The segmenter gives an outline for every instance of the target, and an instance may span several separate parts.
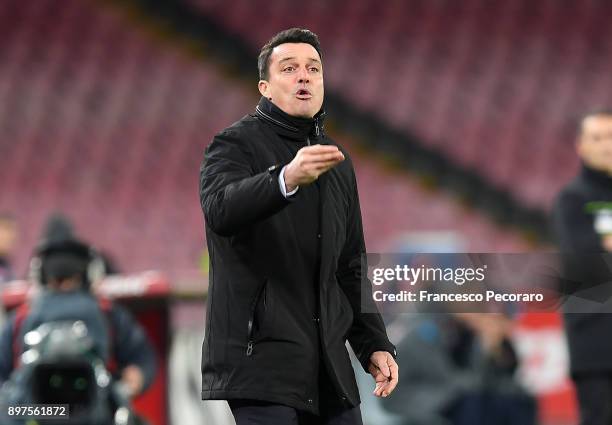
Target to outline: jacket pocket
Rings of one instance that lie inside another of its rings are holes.
[[[268,299],[267,295],[268,289],[268,279],[266,279],[258,291],[250,306],[249,316],[247,328],[247,341],[246,356],[252,356],[254,346],[258,339],[261,335],[263,326],[265,322],[266,313],[268,309]]]

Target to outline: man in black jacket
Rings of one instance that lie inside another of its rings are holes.
[[[389,342],[380,314],[361,313],[361,257],[365,250],[355,175],[349,158],[323,131],[323,71],[318,37],[310,31],[296,28],[277,33],[262,49],[258,61],[261,99],[254,112],[218,134],[207,149],[200,175],[200,199],[206,222],[206,233],[211,265],[206,331],[202,360],[202,399],[227,399],[238,425],[258,423],[292,425],[308,423],[361,425],[360,400],[346,345],[347,339],[364,369],[373,375],[376,382],[375,395],[385,397],[392,392],[398,382],[398,368],[394,359],[395,347]]]
[[[565,290],[570,293],[591,288],[596,289],[598,285],[610,281],[610,271],[600,253],[612,251],[612,228],[610,221],[612,210],[612,111],[602,111],[589,114],[582,120],[577,143],[577,151],[583,163],[580,174],[563,189],[559,195],[554,210],[554,226],[564,264]],[[577,391],[582,425],[612,425],[612,337],[612,315],[608,310],[594,312],[569,311],[564,316],[570,355],[570,369]],[[606,299],[597,299],[598,303]]]

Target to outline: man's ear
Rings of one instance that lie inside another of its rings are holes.
[[[260,80],[258,84],[258,88],[262,96],[266,97],[270,99],[271,99],[271,97],[269,93],[269,83],[265,80]]]

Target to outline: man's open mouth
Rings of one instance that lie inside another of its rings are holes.
[[[305,89],[298,89],[296,93],[296,97],[303,100],[310,99],[312,96],[309,90]]]

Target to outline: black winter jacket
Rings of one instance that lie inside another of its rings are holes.
[[[311,119],[296,118],[286,114],[266,98],[262,98],[253,114],[246,116],[214,137],[206,152],[200,175],[200,198],[206,224],[206,234],[211,264],[209,285],[206,333],[202,351],[202,399],[254,399],[278,403],[314,413],[319,409],[317,381],[319,367],[325,367],[338,397],[347,406],[357,406],[360,401],[354,375],[345,343],[349,341],[363,367],[367,368],[371,353],[378,350],[394,353],[395,347],[389,342],[380,314],[361,314],[360,259],[365,250],[355,175],[349,156],[343,151],[347,159],[320,177],[315,184],[300,188],[295,195],[285,199],[280,190],[278,176],[280,169],[291,161],[299,149],[309,144],[335,144],[322,131],[323,112]],[[304,240],[317,242],[318,270],[306,271]],[[309,209],[304,199],[318,199],[319,217],[303,214]],[[317,228],[319,232],[314,239],[304,232]]]
[[[592,254],[605,252],[600,237],[594,229],[595,216],[587,211],[587,205],[591,202],[612,202],[612,177],[606,174],[584,166],[580,174],[563,189],[558,196],[554,209],[554,229],[563,261],[564,276],[567,278],[562,291],[569,294],[602,284],[610,281],[609,267],[601,256]],[[566,329],[570,355],[570,368],[572,373],[612,371],[612,340],[609,336],[612,325],[612,314],[600,312],[592,313],[581,313],[574,312],[564,314],[564,321]],[[601,302],[606,300],[599,299],[595,301]]]

